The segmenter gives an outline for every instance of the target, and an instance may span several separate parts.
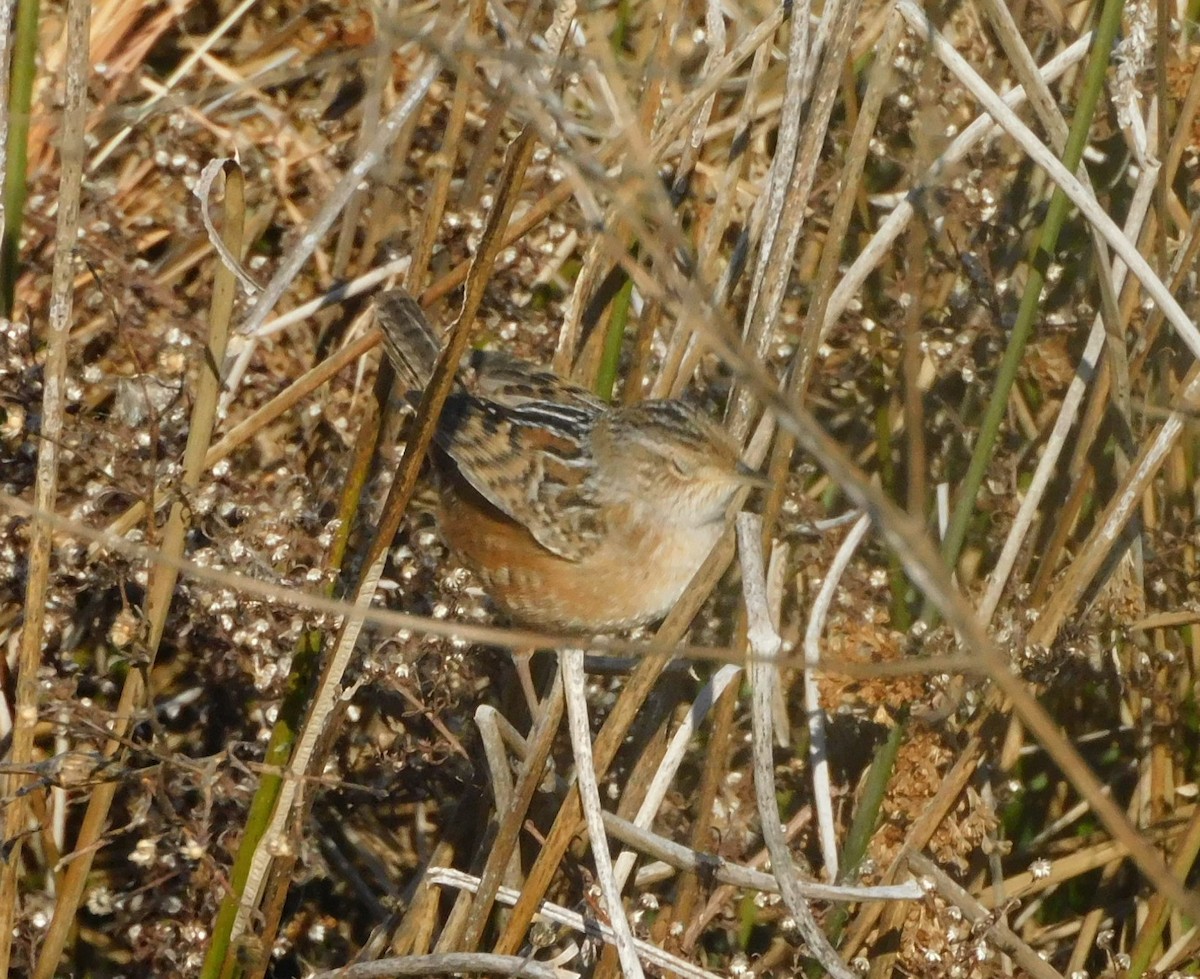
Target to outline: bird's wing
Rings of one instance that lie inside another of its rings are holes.
[[[500,351],[473,351],[460,375],[467,389],[482,398],[512,408],[533,403],[539,403],[549,407],[560,405],[598,413],[607,407],[603,401],[584,388],[560,377],[551,371]]]
[[[464,479],[491,504],[527,529],[544,548],[570,561],[581,560],[594,550],[602,534],[601,514],[594,492],[594,463],[589,439],[599,408],[589,400],[581,405],[518,399],[509,404],[461,391],[451,395],[442,412],[435,441]]]
[[[377,321],[382,331],[385,350],[397,374],[408,388],[419,391],[428,384],[440,352],[441,345],[422,309],[410,295],[402,290],[396,289],[380,294],[375,301]]]

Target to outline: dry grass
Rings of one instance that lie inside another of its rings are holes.
[[[1105,301],[1090,222],[1070,211],[1050,262],[1028,261],[1054,215],[1053,185],[1010,136],[996,133],[924,176],[980,110],[925,36],[880,3],[843,4],[804,80],[803,37],[767,2],[592,4],[569,25],[538,4],[301,5],[224,3],[153,5],[94,2],[78,247],[52,274],[63,231],[65,9],[45,8],[29,147],[29,195],[13,319],[0,325],[0,611],[9,748],[0,918],[12,975],[298,975],[391,956],[496,952],[592,975],[619,975],[616,952],[567,926],[528,922],[540,898],[607,921],[580,815],[554,656],[534,659],[546,700],[530,718],[504,649],[536,638],[507,629],[439,541],[426,498],[388,489],[414,425],[377,375],[367,287],[267,336],[248,331],[388,262],[444,325],[467,303],[463,340],[506,348],[592,382],[615,367],[619,399],[686,391],[725,416],[773,475],[777,491],[751,499],[784,563],[774,579],[788,664],[775,717],[791,738],[773,751],[774,799],[792,857],[824,880],[820,818],[829,819],[848,883],[925,882],[917,901],[811,902],[815,924],[852,968],[873,976],[1182,975],[1200,971],[1200,941],[1175,879],[1195,882],[1200,678],[1196,340],[1131,278]],[[732,537],[654,640],[687,663],[595,672],[588,688],[602,801],[632,820],[664,756],[678,766],[648,828],[700,853],[782,875],[781,859],[768,861],[752,769],[750,702],[736,677],[677,757],[666,746],[717,660],[745,661],[746,627]],[[1175,24],[1161,46],[1119,53],[1088,127],[1090,180],[1101,209],[1120,223],[1145,200],[1151,210],[1132,240],[1194,320],[1197,57]],[[644,857],[623,889],[633,936],[715,975],[817,975],[794,900]],[[937,28],[995,91],[1006,92],[1091,25],[1089,4],[1012,5],[977,0],[942,12]],[[246,191],[239,205],[229,170],[207,206],[262,295],[236,291],[215,432],[206,433],[222,267],[192,191],[210,160],[236,156]],[[829,786],[816,806],[800,660],[811,615],[817,615]],[[1016,110],[1057,152],[1086,90],[1087,47],[1037,107]],[[947,597],[944,567],[884,495],[932,530],[944,525],[943,488],[965,531],[953,563],[966,605]],[[850,525],[821,522],[865,502],[878,524],[849,562],[825,612],[812,611]],[[1036,268],[1048,275],[1010,388],[1002,370]],[[1121,100],[1142,114],[1163,94],[1171,107],[1145,128],[1161,145],[1139,160]],[[65,386],[55,394],[53,323],[68,309]],[[480,897],[430,880],[433,866],[484,877]],[[604,365],[605,333],[635,297],[617,362]],[[331,598],[375,604],[408,617],[339,617]],[[908,193],[915,214],[881,247],[871,240]],[[382,152],[364,182],[345,177],[375,138]],[[1101,362],[1072,385],[1092,329]],[[616,654],[651,643],[641,634],[588,648]],[[944,621],[990,634],[964,651]],[[38,584],[38,540],[50,547],[47,579]],[[41,668],[16,670],[21,644]],[[979,493],[965,475],[979,451]]]

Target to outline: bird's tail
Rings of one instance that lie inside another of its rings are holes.
[[[414,390],[423,390],[430,380],[441,348],[435,333],[424,313],[415,300],[404,290],[397,289],[380,294],[375,300],[377,320],[382,332],[386,352],[401,382]]]

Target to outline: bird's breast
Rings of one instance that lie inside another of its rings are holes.
[[[473,494],[444,494],[441,521],[443,537],[458,557],[478,574],[490,597],[516,621],[535,627],[568,632],[606,632],[632,627],[660,618],[674,605],[722,532],[720,522],[691,527],[645,518],[638,510],[614,508],[607,512],[599,544],[579,561],[565,560],[542,547],[525,528]]]

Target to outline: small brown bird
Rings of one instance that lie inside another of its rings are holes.
[[[663,616],[672,607],[723,532],[726,507],[740,486],[763,484],[761,477],[740,462],[737,446],[724,430],[683,400],[650,400],[631,405],[610,405],[551,372],[506,354],[477,351],[466,357],[438,421],[431,452],[439,491],[441,533],[454,553],[478,574],[494,601],[520,623],[565,632],[605,632],[642,624]],[[417,392],[428,384],[441,346],[421,309],[409,295],[396,289],[377,297],[376,310],[388,355],[402,383]]]

